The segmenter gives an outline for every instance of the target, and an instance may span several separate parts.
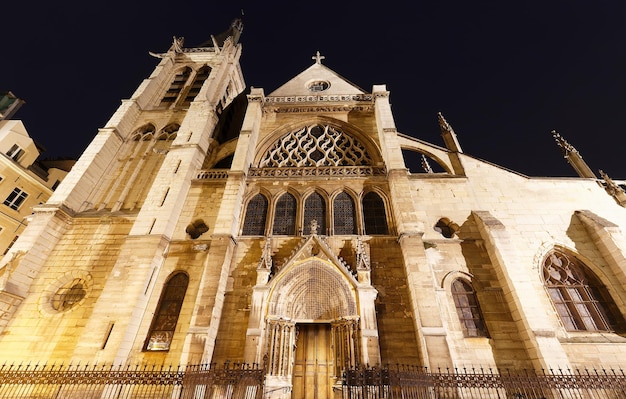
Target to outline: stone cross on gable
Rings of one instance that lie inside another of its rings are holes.
[[[322,56],[319,51],[317,51],[315,56],[312,57],[312,59],[316,61],[317,64],[321,64],[321,60],[326,58],[324,57],[326,56]]]

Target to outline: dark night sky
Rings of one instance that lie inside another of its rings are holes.
[[[167,51],[174,36],[185,36],[185,46],[192,47],[225,30],[244,11],[242,67],[247,86],[261,87],[268,94],[313,63],[312,57],[318,49],[326,58],[323,64],[369,92],[374,84],[386,84],[399,132],[443,146],[437,122],[437,112],[442,112],[456,132],[465,153],[531,176],[574,176],[574,171],[563,158],[550,132],[556,130],[579,151],[594,172],[601,169],[614,179],[626,179],[625,147],[626,111],[626,1],[479,1],[381,2],[366,6],[364,2],[242,2],[180,1],[175,2],[115,0],[99,2],[9,2],[3,5],[3,37],[0,56],[0,91],[9,90],[27,102],[13,118],[22,120],[32,137],[48,148],[43,157],[78,156],[120,105],[152,71],[158,61],[147,53]]]

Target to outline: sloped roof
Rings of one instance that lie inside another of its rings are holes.
[[[278,97],[287,96],[299,96],[316,94],[323,95],[349,95],[364,94],[367,92],[351,82],[321,63],[321,57],[318,53],[314,64],[269,94],[269,96],[274,96]]]

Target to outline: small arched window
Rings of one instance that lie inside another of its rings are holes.
[[[351,196],[345,192],[340,192],[335,198],[333,204],[334,234],[339,235],[350,234],[356,234],[355,211],[354,201],[353,201]]]
[[[464,336],[469,337],[488,337],[488,334],[474,289],[470,284],[462,279],[457,279],[452,283],[451,290],[458,316],[463,329]]]
[[[181,309],[189,281],[187,274],[183,272],[177,272],[170,277],[165,285],[144,346],[144,350],[151,351],[165,351],[169,350],[174,334]]]
[[[559,251],[554,251],[546,257],[543,266],[543,272],[544,284],[566,330],[571,331],[602,331],[623,330],[624,320],[607,290],[594,273],[576,258]]]
[[[291,193],[284,193],[278,200],[276,204],[275,209],[273,228],[273,235],[295,235],[296,205],[296,199]]]
[[[382,199],[376,192],[368,192],[363,198],[363,212],[365,227],[365,233],[369,235],[372,234],[380,234],[384,235],[388,234],[388,230],[386,214],[384,201]]]
[[[247,205],[243,228],[242,235],[253,236],[265,234],[265,229],[268,206],[268,201],[264,195],[259,193],[253,197]]]
[[[316,234],[326,235],[326,205],[323,197],[319,193],[315,192],[309,195],[305,201],[304,212],[304,224],[303,226],[305,234],[310,234],[312,222],[314,219],[317,223]]]

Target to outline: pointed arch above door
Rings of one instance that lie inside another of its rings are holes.
[[[343,274],[326,262],[316,258],[311,258],[302,263],[296,264],[279,276],[270,295],[268,315],[277,316],[296,321],[306,321],[310,322],[335,320],[344,317],[357,315],[357,309],[355,293]]]

